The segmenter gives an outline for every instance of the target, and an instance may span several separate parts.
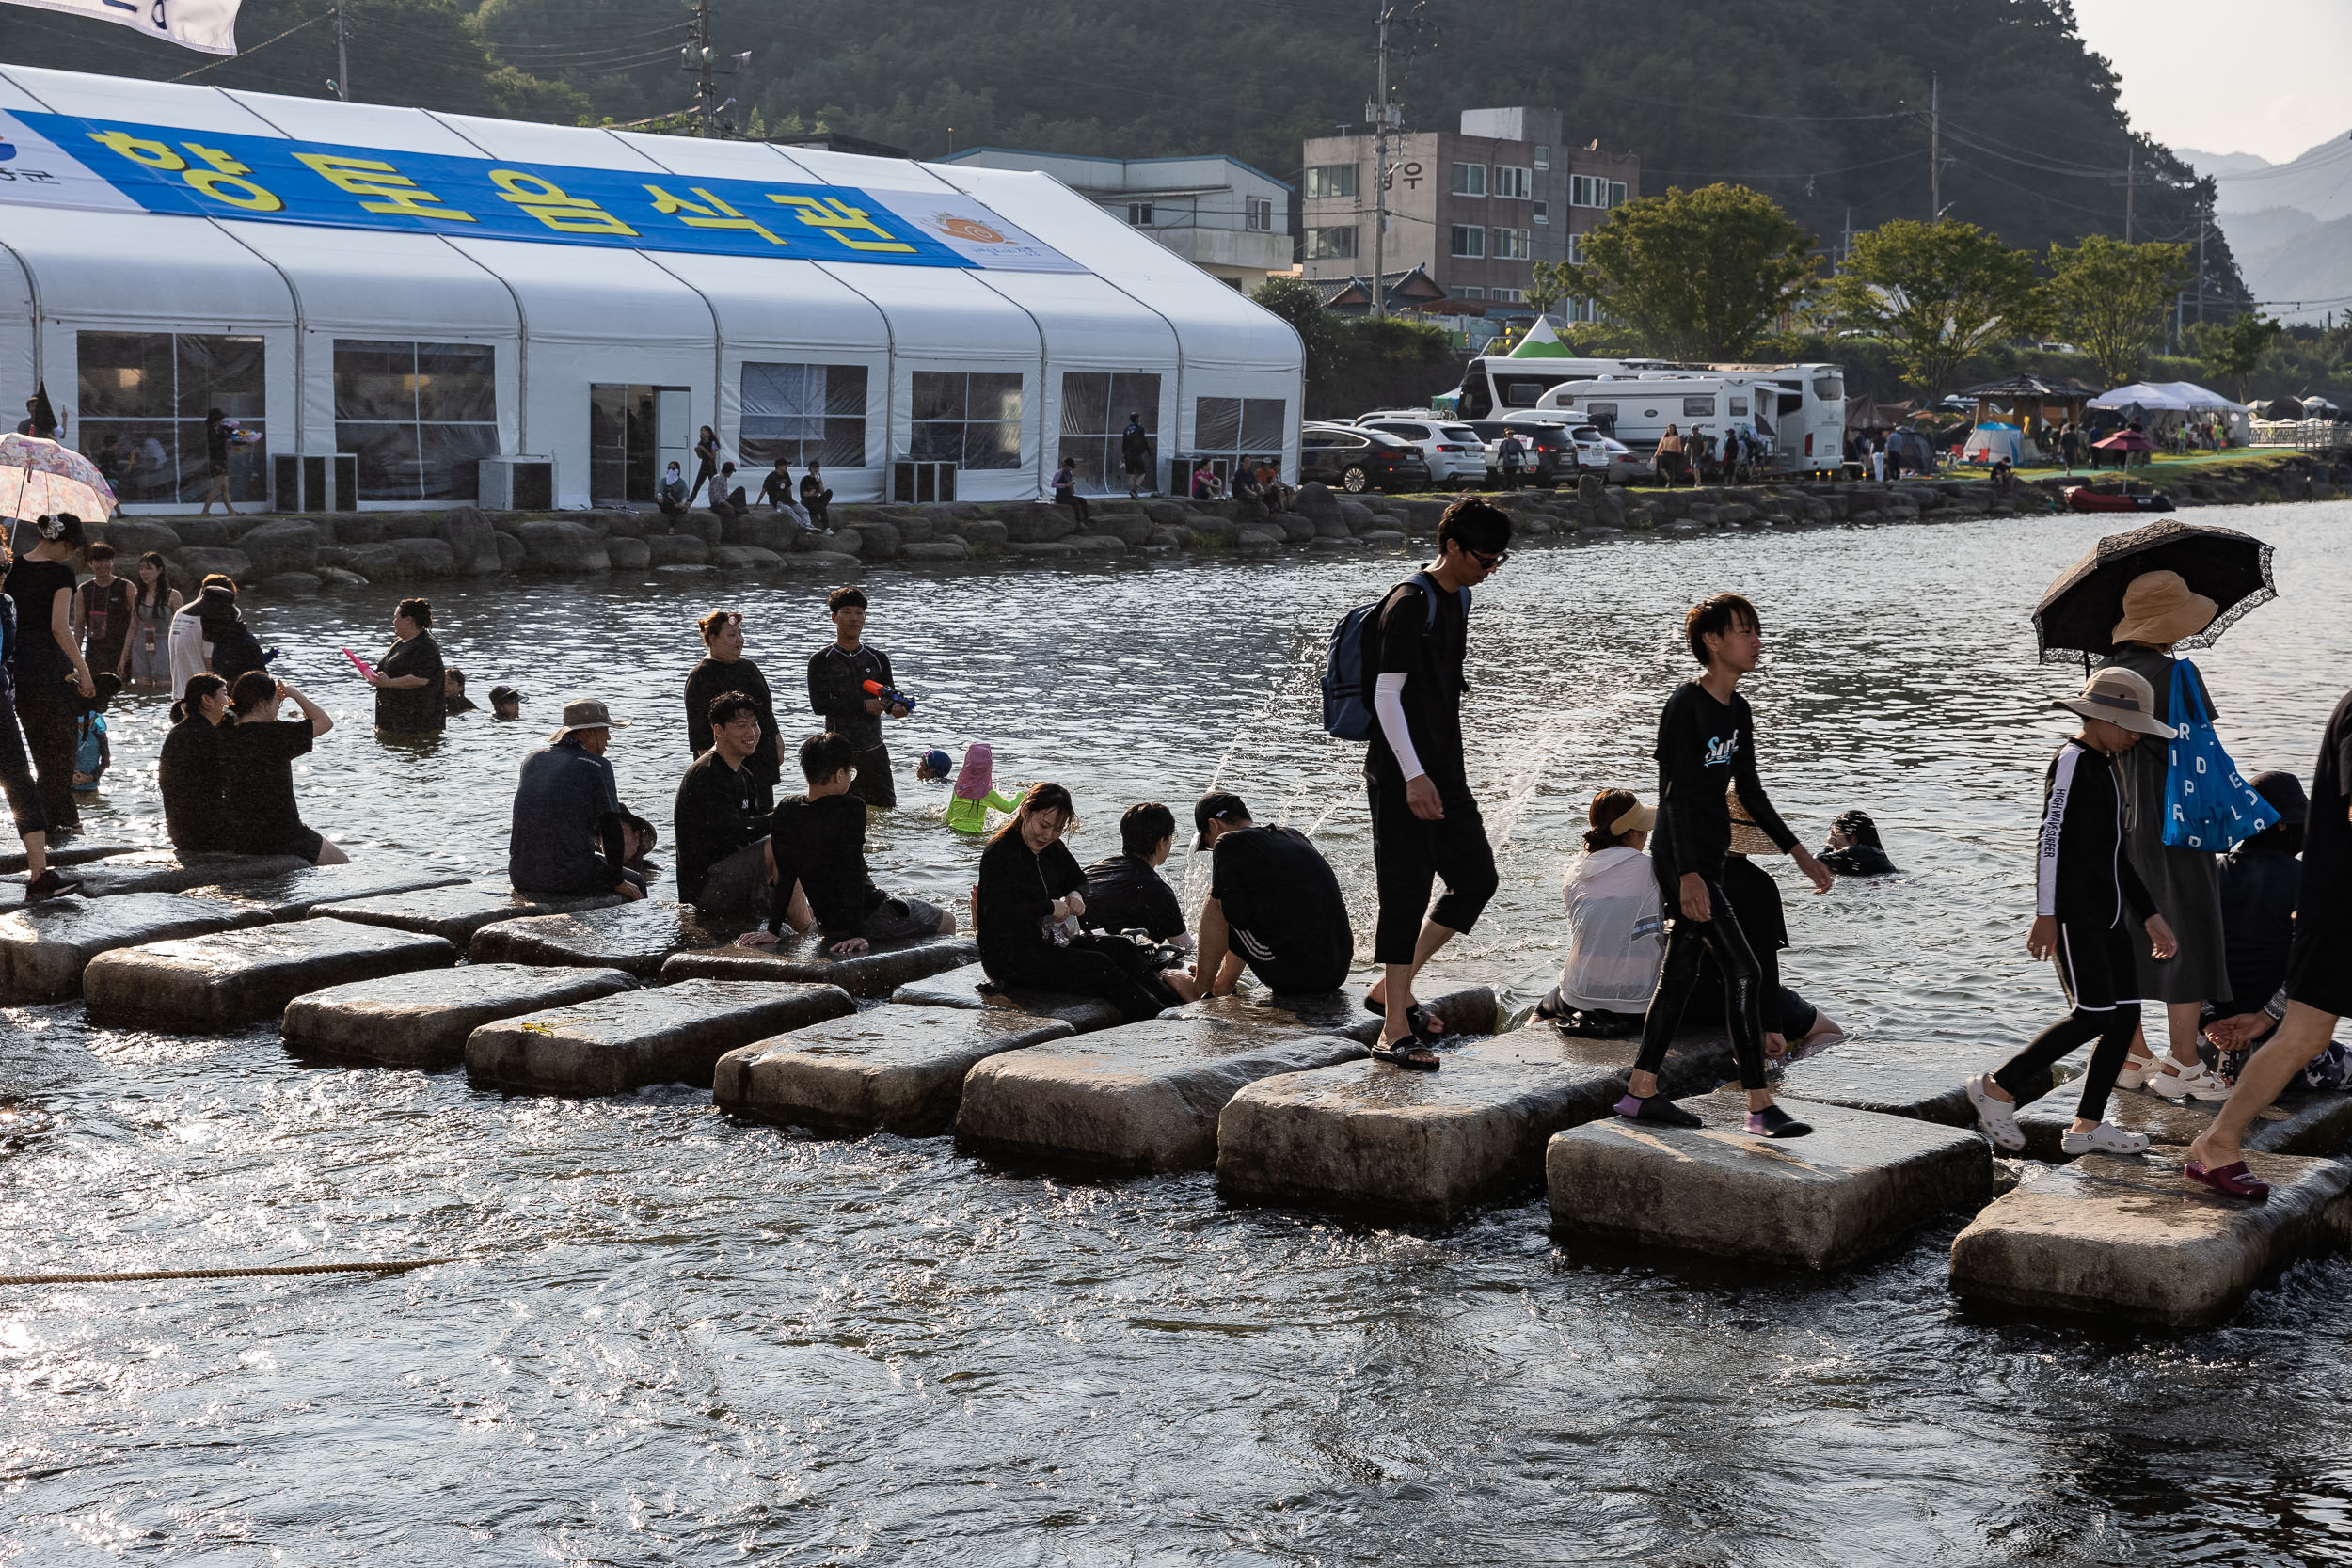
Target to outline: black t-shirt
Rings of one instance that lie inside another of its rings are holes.
[[[132,618],[133,585],[118,577],[102,588],[94,578],[78,588],[82,605],[85,655],[94,673],[110,671],[119,660]]]
[[[391,732],[423,734],[442,731],[446,726],[444,662],[429,630],[404,642],[396,641],[376,663],[379,674],[389,678],[424,676],[425,686],[404,689],[378,689],[375,693],[375,728]]]
[[[465,713],[478,710],[478,705],[464,695],[446,695],[443,705],[445,716],[453,717]]]
[[[687,768],[673,800],[678,895],[683,902],[696,902],[710,867],[749,844],[756,843],[768,831],[767,817],[772,804],[771,788],[746,768],[731,768],[715,750],[705,752]]]
[[[1753,717],[1746,700],[1735,690],[1727,704],[1718,702],[1698,681],[1679,687],[1663,706],[1655,752],[1660,777],[1658,818],[1650,850],[1659,885],[1670,908],[1678,908],[1680,875],[1691,871],[1720,879],[1731,840],[1727,790],[1735,786],[1749,816],[1784,853],[1797,842],[1765,794],[1756,772]]]
[[[1166,942],[1185,929],[1181,905],[1173,890],[1147,861],[1124,852],[1086,866],[1083,896],[1087,905],[1085,924],[1114,934],[1140,927],[1155,942]]]
[[[2352,692],[2335,707],[2326,729],[2310,793],[2297,906],[2298,937],[2310,931],[2310,940],[2333,942],[2340,956],[2352,942],[2352,822],[2347,822],[2347,785],[2352,784]]]
[[[173,847],[183,854],[223,851],[228,847],[223,810],[222,736],[220,730],[198,714],[183,720],[167,733],[158,758],[158,785],[166,814],[167,835]]]
[[[220,734],[224,814],[230,848],[242,854],[278,853],[305,832],[292,779],[292,760],[312,752],[313,736],[309,719],[232,722],[223,726]]]
[[[21,692],[45,692],[71,673],[72,664],[58,645],[52,631],[53,605],[59,590],[71,594],[76,586],[75,573],[60,562],[18,558],[8,573],[5,591],[16,601],[18,639],[12,646],[18,688]]]
[[[230,446],[230,432],[225,421],[215,421],[207,425],[206,434],[208,460],[215,473],[225,471]]]
[[[769,837],[778,872],[774,928],[788,899],[791,884],[797,879],[818,924],[829,932],[854,933],[887,896],[872,884],[864,851],[867,812],[864,800],[845,793],[812,799],[802,793],[779,801],[768,823]]]
[[[1054,901],[1085,885],[1085,875],[1065,843],[1057,840],[1033,854],[1016,828],[1009,828],[992,840],[981,858],[977,880],[977,935],[983,960],[993,974],[999,966],[1019,964],[1057,950],[1041,926]]]
[[[2218,880],[2228,985],[2226,997],[2215,999],[2220,1017],[2258,1011],[2271,997],[2284,977],[2294,932],[2294,914],[2301,871],[2300,863],[2275,843],[2259,842],[2268,834],[2259,834],[2219,859]]]
[[[849,740],[856,752],[870,752],[883,745],[882,715],[868,712],[864,705],[872,698],[863,689],[863,683],[871,679],[887,689],[894,686],[887,657],[870,645],[862,644],[854,653],[844,652],[835,641],[813,656],[808,665],[808,687],[811,710],[824,717],[828,729]]]
[[[779,730],[773,715],[771,695],[762,673],[751,660],[739,658],[730,662],[707,657],[691,672],[685,686],[684,697],[690,750],[697,756],[712,748],[712,728],[707,715],[711,702],[723,695],[739,692],[754,700],[759,710],[761,742],[747,760],[745,767],[772,790],[780,779]]]
[[[1223,832],[1212,848],[1212,897],[1216,898],[1232,933],[1232,946],[1247,958],[1267,959],[1291,969],[1336,967],[1343,974],[1353,958],[1354,937],[1335,874],[1304,834],[1292,828],[1253,826]]]
[[[1468,793],[1459,712],[1466,683],[1467,618],[1460,594],[1438,593],[1434,623],[1425,586],[1417,577],[1392,589],[1371,627],[1370,645],[1364,650],[1365,703],[1370,705],[1379,674],[1403,673],[1406,677],[1401,699],[1411,741],[1422,769],[1443,797],[1465,798]],[[1376,721],[1366,752],[1366,775],[1375,782],[1402,787],[1406,776]]]

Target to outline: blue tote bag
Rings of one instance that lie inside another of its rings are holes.
[[[2201,678],[2188,660],[2179,660],[2172,669],[2169,712],[2175,733],[2169,745],[2165,794],[2166,818],[2162,840],[2166,846],[2220,853],[2280,821],[2279,813],[2247,783],[2222,747],[2214,729]]]

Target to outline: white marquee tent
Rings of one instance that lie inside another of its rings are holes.
[[[2232,441],[2242,445],[2249,437],[2249,407],[2193,382],[2178,381],[2168,383],[2134,383],[2112,389],[2090,401],[2090,407],[2118,410],[2137,404],[2149,415],[2213,414],[2221,416]],[[2169,427],[2169,421],[2159,420],[2160,427]]]
[[[1154,432],[1157,460],[1271,453],[1295,476],[1303,354],[1292,327],[1045,175],[721,141],[545,125],[11,67],[0,68],[0,148],[15,142],[0,190],[0,384],[10,407],[44,384],[74,446],[118,463],[124,499],[169,509],[202,498],[204,416],[217,406],[256,437],[235,459],[240,500],[290,482],[286,455],[358,454],[342,467],[362,506],[456,505],[533,466],[558,507],[648,500],[651,477],[709,424],[753,490],[771,458],[820,459],[838,499],[863,499],[946,482],[961,500],[1037,497],[1063,455],[1076,456],[1090,489],[1115,483],[1119,433],[1134,412]],[[274,169],[309,152],[505,182],[501,199],[554,224],[522,197],[562,182],[677,194],[697,230],[752,230],[801,255],[744,253],[751,237],[671,231],[617,244],[517,233],[517,214],[476,206],[485,221],[421,221],[398,190],[359,215],[350,197],[323,223],[297,200],[255,218]],[[856,256],[914,245],[858,244],[859,223],[811,232],[710,194],[822,187],[948,237],[924,240],[928,261]],[[1032,240],[1034,265],[996,265],[981,245]],[[46,160],[63,174],[39,190],[25,178]]]

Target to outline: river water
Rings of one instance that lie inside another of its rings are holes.
[[[997,1172],[936,1139],[822,1142],[729,1122],[683,1088],[584,1103],[474,1092],[459,1075],[299,1066],[267,1032],[192,1039],[94,1029],[61,1006],[0,1013],[0,1271],[182,1267],[463,1253],[478,1260],[398,1277],[0,1290],[0,1560],[837,1562],[2352,1562],[2352,1265],[2305,1262],[2217,1332],[2134,1337],[1974,1320],[1944,1289],[1947,1222],[1886,1259],[1828,1280],[1573,1253],[1549,1237],[1540,1197],[1433,1235],[1221,1204],[1205,1174],[1099,1183]],[[2039,778],[2079,670],[2034,663],[2030,605],[2103,527],[2065,517],[1675,540],[1626,537],[1521,553],[1477,598],[1471,770],[1502,849],[1503,892],[1438,972],[1494,979],[1532,1003],[1560,960],[1559,876],[1595,787],[1655,788],[1645,757],[1661,699],[1687,673],[1678,611],[1706,592],[1737,587],[1762,607],[1768,663],[1752,686],[1768,787],[1810,842],[1847,805],[1872,811],[1904,876],[1809,897],[1786,864],[1792,982],[1854,1032],[1844,1052],[1971,1065],[2057,1016],[2055,984],[2023,954]],[[1062,779],[1081,803],[1080,857],[1109,852],[1123,804],[1223,785],[1317,835],[1370,938],[1370,863],[1356,758],[1317,728],[1321,641],[1337,615],[1399,575],[1398,562],[1349,559],[935,574],[873,570],[871,636],[921,705],[897,750],[992,740],[1002,780]],[[573,690],[612,702],[623,793],[659,823],[685,754],[677,701],[699,609],[735,604],[780,695],[831,629],[804,586],[713,594],[707,579],[652,574],[594,585],[448,587],[434,594],[441,643],[483,693],[502,679],[529,692],[526,726],[469,716],[421,752],[379,744],[336,647],[374,655],[395,594],[378,589],[256,612],[265,638],[342,721],[299,777],[310,822],[360,854],[389,850],[498,876],[515,765]],[[2275,542],[2281,595],[2200,656],[2239,764],[2309,770],[2322,723],[2352,670],[2352,505],[2198,513]],[[953,902],[976,854],[926,814],[941,798],[901,779],[902,810],[872,836],[882,879]],[[154,838],[155,703],[126,707],[92,837]]]

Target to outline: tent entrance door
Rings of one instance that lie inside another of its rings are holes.
[[[690,389],[643,385],[596,384],[591,386],[591,499],[594,505],[652,504],[658,481],[667,463],[675,461],[691,474],[691,444]]]

